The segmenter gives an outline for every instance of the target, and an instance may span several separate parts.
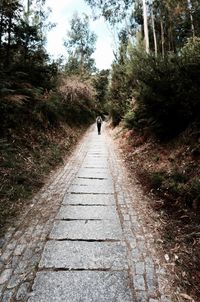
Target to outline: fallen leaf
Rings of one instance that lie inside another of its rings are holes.
[[[168,262],[169,260],[170,259],[168,254],[165,254],[164,256],[166,261]]]
[[[190,300],[191,302],[195,302],[193,298],[186,294],[182,293],[181,292],[180,296],[187,300]]]

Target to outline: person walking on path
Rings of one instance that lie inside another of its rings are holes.
[[[96,120],[98,132],[98,135],[102,134],[101,133],[101,126],[103,121],[102,120],[101,116],[97,116]]]

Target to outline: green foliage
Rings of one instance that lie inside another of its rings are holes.
[[[129,105],[132,95],[132,87],[129,80],[127,76],[126,64],[125,63],[127,59],[127,42],[126,35],[121,35],[121,43],[119,49],[119,53],[117,57],[116,56],[116,61],[112,64],[111,78],[108,95],[109,101],[109,113],[115,126],[121,121],[126,112],[129,107]]]
[[[195,37],[193,38],[189,38],[187,41],[187,42],[181,50],[181,55],[186,57],[186,59],[192,61],[197,62],[195,61],[200,60],[200,37]]]
[[[187,184],[186,189],[186,197],[185,195],[188,204],[191,204],[192,201],[198,202],[198,205],[196,204],[195,206],[200,206],[200,179],[198,178],[194,178]]]
[[[106,107],[105,107],[108,96],[109,75],[109,74],[109,70],[102,70],[98,72],[93,76],[92,80],[92,84],[95,90],[96,94],[96,99],[95,97],[97,109],[100,112],[104,112],[106,111]]]
[[[104,1],[100,0],[85,0],[87,4],[89,4],[93,10],[97,10],[95,11],[95,15],[99,17],[102,16],[113,25],[119,22],[122,22],[124,18],[125,18],[127,14],[127,10],[131,7],[133,1],[131,0],[117,0],[119,1],[112,0],[108,0]]]
[[[41,123],[39,124],[49,125],[53,126],[58,124],[62,118],[61,117],[61,106],[57,98],[53,96],[52,96],[47,100],[41,100],[35,104],[35,107],[33,111],[33,114],[35,114],[36,120],[37,120]]]
[[[64,44],[67,49],[68,55],[69,55],[67,65],[66,63],[65,69],[67,76],[80,74],[83,76],[90,74],[95,71],[95,62],[91,55],[95,52],[96,35],[90,31],[89,26],[89,19],[86,15],[82,20],[76,13],[71,21],[71,29],[68,33],[68,37]]]
[[[45,51],[41,56],[41,49],[43,48],[45,39],[44,34],[44,30],[53,26],[52,24],[46,24],[48,13],[44,11],[43,5],[45,1],[41,0],[29,1],[29,6],[26,12],[22,2],[18,0],[14,1],[6,1],[2,0],[0,6],[0,68],[7,71],[12,72],[13,66],[16,65],[20,65],[25,67],[33,62],[36,63],[36,59],[41,64],[46,61],[46,56]],[[37,55],[40,54],[40,57]]]
[[[122,119],[123,114],[121,108],[120,104],[117,103],[119,102],[115,102],[111,101],[113,102],[108,103],[108,110],[110,115],[112,119],[112,122],[113,126],[117,126],[120,122]]]
[[[198,113],[200,108],[200,57],[196,56],[193,52],[188,53],[183,49],[182,55],[172,55],[165,58],[158,57],[157,59],[153,56],[148,56],[144,53],[140,53],[135,50],[131,52],[127,65],[127,77],[134,80],[133,82],[136,93],[135,94],[138,101],[138,105],[135,114],[138,115],[137,123],[141,129],[146,127],[151,129],[161,138],[169,138],[176,135],[181,131],[186,128],[189,123],[198,117]]]
[[[134,111],[130,110],[125,114],[124,119],[125,126],[129,129],[133,129],[134,127],[135,118],[135,114]]]
[[[200,9],[199,1],[172,1],[166,0],[162,1],[154,0],[149,3],[146,1],[147,9],[147,17],[150,47],[150,56],[143,52],[144,46],[144,13],[142,1],[137,0],[133,1],[115,1],[85,0],[93,8],[96,17],[102,16],[113,26],[126,19],[126,30],[121,30],[118,36],[119,46],[117,53],[115,55],[116,60],[112,66],[108,108],[114,124],[118,124],[124,116],[126,125],[142,131],[146,129],[151,130],[161,139],[168,139],[176,135],[186,128],[194,119],[199,118],[200,102],[199,98],[200,92],[200,52],[199,41],[200,29],[199,25]],[[133,96],[138,100],[137,109],[130,109],[130,104]],[[137,50],[130,50],[130,45],[135,38],[137,46]],[[138,37],[140,37],[140,44],[136,41]],[[135,34],[135,37],[129,36]],[[132,20],[130,23],[130,16]]]
[[[165,178],[165,173],[163,172],[155,172],[150,175],[151,185],[154,189],[158,190],[160,189]]]
[[[150,178],[151,185],[152,187],[155,191],[156,192],[162,196],[168,196],[169,199],[175,202],[178,198],[181,198],[182,206],[185,207],[191,207],[195,205],[195,207],[199,207],[198,201],[199,203],[200,191],[200,179],[195,177],[193,178],[188,177],[188,176],[180,171],[175,170],[170,173],[165,172],[163,171],[151,173]]]

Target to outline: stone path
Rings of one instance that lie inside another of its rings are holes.
[[[107,302],[143,302],[174,301],[169,276],[155,248],[153,236],[147,226],[142,214],[135,205],[144,200],[137,188],[128,187],[125,168],[115,149],[112,140],[103,128],[103,135],[97,135],[96,130],[93,126],[77,147],[74,153],[63,168],[59,170],[52,180],[37,195],[28,212],[25,213],[16,227],[10,230],[2,243],[0,267],[1,271],[0,280],[0,298],[2,302],[17,301],[40,302]]]

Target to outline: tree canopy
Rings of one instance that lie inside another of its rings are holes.
[[[67,38],[64,44],[67,50],[68,54],[68,61],[66,65],[66,72],[69,74],[79,74],[83,75],[92,73],[95,69],[95,60],[91,57],[95,50],[96,36],[93,32],[90,31],[89,24],[89,19],[86,15],[82,18],[75,14],[71,21],[71,28],[68,32]]]

